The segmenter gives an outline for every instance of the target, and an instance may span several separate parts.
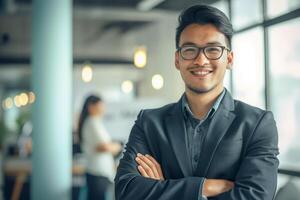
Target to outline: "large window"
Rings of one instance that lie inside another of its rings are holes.
[[[223,83],[225,88],[231,92],[232,92],[231,89],[232,89],[231,86],[230,77],[231,79],[230,75],[230,71],[228,70],[227,70],[225,75]]]
[[[269,18],[271,18],[287,13],[287,12],[295,10],[295,9],[300,7],[300,1],[298,0],[267,0],[267,14]]]
[[[263,38],[263,33],[262,28],[258,27],[242,33],[236,35],[233,39],[234,64],[233,67],[233,93],[235,98],[243,101],[250,104],[261,108],[265,108],[265,100],[264,96],[265,92],[264,79],[264,61]]]
[[[232,0],[232,11],[233,9],[232,16],[232,21],[234,29],[237,30],[256,23],[262,21],[262,9],[261,0]]]
[[[281,154],[280,158],[282,165],[286,165],[295,164],[300,166],[300,153],[299,155],[300,148],[299,144],[300,138],[300,56],[300,18],[295,19],[273,26],[269,28],[269,41],[271,88],[271,109],[274,113],[279,132],[279,143]]]
[[[212,4],[212,6],[213,6],[221,10],[221,11],[225,13],[225,14],[228,18],[230,17],[229,10],[228,1],[226,0],[221,0],[217,1],[218,2]],[[232,92],[231,89],[231,72],[228,70],[227,69],[224,79],[224,87],[225,87],[231,92]]]
[[[223,12],[224,12],[227,17],[229,17],[229,9],[228,2],[225,0],[220,0],[216,2],[211,5],[217,8]]]

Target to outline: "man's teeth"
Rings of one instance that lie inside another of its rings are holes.
[[[191,73],[194,73],[192,74],[199,75],[206,75],[210,73],[210,71],[195,71]]]

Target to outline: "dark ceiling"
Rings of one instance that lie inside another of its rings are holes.
[[[163,1],[148,12],[139,11],[136,6],[143,0],[73,0],[74,10],[84,10],[90,16],[94,16],[88,11],[92,8],[112,11],[109,18],[88,22],[89,18],[85,20],[80,21],[79,24],[75,23],[74,27],[82,27],[83,32],[88,32],[88,29],[92,33],[88,24],[92,24],[93,29],[91,30],[97,29],[95,37],[91,37],[94,39],[99,39],[105,33],[117,30],[120,36],[126,33],[149,25],[155,22],[155,19],[151,17],[141,17],[145,14],[147,16],[152,16],[150,11],[156,11],[164,13],[164,11],[177,12],[193,4],[213,4],[219,0],[167,0]],[[0,85],[4,85],[8,88],[14,88],[29,87],[29,78],[28,69],[30,62],[30,57],[26,54],[22,56],[13,53],[7,55],[0,51],[0,70],[2,70],[0,76]],[[16,29],[10,28],[3,28],[0,34],[0,47],[7,47],[11,44],[12,40],[19,41],[18,45],[30,47],[30,42],[29,37],[18,37],[18,34],[13,31]],[[30,15],[30,8],[33,0],[0,0],[0,16],[1,22],[6,21],[2,18],[7,18],[6,13],[8,6],[12,3],[14,6],[22,8],[29,8],[29,12],[26,13]],[[124,65],[128,64],[132,64],[132,60],[125,59],[121,59],[118,57],[106,59],[100,57],[96,59],[89,57],[74,57],[74,64],[82,63],[83,61],[88,60],[98,64],[120,64]],[[15,21],[11,15],[7,21],[13,26],[27,26],[31,23],[24,20],[18,21],[18,17],[16,14],[16,17]],[[15,72],[8,72],[12,74],[11,76],[4,74],[4,71],[12,70],[10,65],[15,65],[20,66],[19,69],[15,69],[20,75],[18,81],[11,78],[4,78],[7,77],[14,77]],[[134,17],[123,18],[124,15],[118,15],[118,11],[123,9],[128,11],[125,12]],[[23,31],[25,35],[31,35],[26,28]],[[118,16],[113,16],[115,11]],[[5,24],[0,24],[2,28]],[[74,32],[75,36],[79,32]],[[81,47],[77,45],[77,49]],[[74,22],[79,22],[78,21],[74,20]],[[25,16],[24,19],[28,19]],[[17,40],[16,38],[22,38]]]
[[[74,4],[74,6],[83,6],[100,7],[121,8],[136,8],[138,3],[142,1],[143,0],[73,0]],[[154,8],[152,9],[157,9],[172,10],[176,11],[177,10],[181,10],[184,8],[193,4],[211,4],[216,2],[219,0],[165,0]],[[15,0],[16,3],[26,4],[30,4],[33,0]]]

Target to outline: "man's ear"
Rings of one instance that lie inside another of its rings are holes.
[[[228,53],[227,58],[227,64],[226,69],[227,69],[231,70],[233,65],[233,61],[234,55],[232,51]]]
[[[175,53],[175,66],[178,71],[180,67],[179,66],[179,54],[177,50]]]

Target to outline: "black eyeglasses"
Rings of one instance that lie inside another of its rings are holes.
[[[185,60],[192,60],[196,59],[199,55],[199,54],[203,49],[203,52],[206,58],[210,60],[216,60],[220,58],[223,54],[224,50],[225,49],[230,52],[231,50],[224,46],[211,46],[199,47],[195,46],[191,45],[193,46],[184,46],[177,49],[180,53],[181,57]]]

